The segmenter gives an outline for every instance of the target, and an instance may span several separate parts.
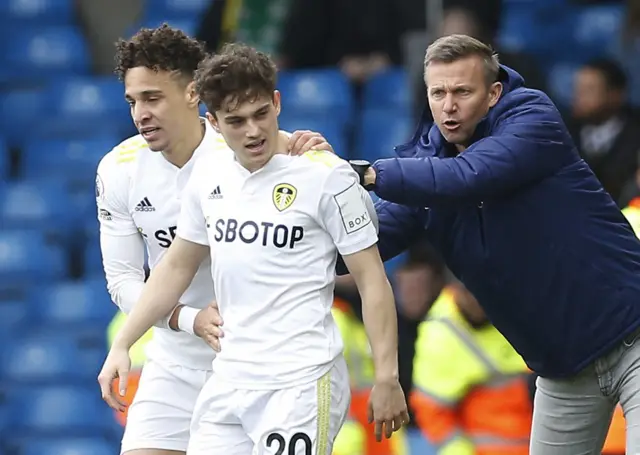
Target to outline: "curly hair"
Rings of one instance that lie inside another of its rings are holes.
[[[268,55],[246,45],[238,43],[232,43],[224,46],[218,54],[207,57],[199,65],[195,75],[196,90],[201,100],[212,114],[221,109],[223,104],[227,103],[226,107],[231,111],[244,101],[252,101],[261,96],[272,97],[276,86],[277,72],[276,65]]]
[[[183,76],[192,79],[199,63],[205,58],[206,54],[204,45],[198,41],[188,36],[182,31],[171,27],[165,23],[158,27],[153,29],[142,28],[129,40],[120,40],[116,43],[115,72],[119,79],[123,80],[128,70],[137,67],[145,67],[157,71],[179,72]]]

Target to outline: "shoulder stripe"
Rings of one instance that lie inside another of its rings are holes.
[[[123,142],[114,149],[114,152],[116,156],[116,163],[122,163],[129,162],[135,160],[139,151],[147,147],[147,144],[141,137],[137,136],[127,140]]]
[[[328,151],[320,150],[311,150],[301,155],[313,162],[319,163],[331,168],[335,167],[342,163],[344,160],[332,153]]]
[[[116,163],[121,164],[121,163],[125,163],[133,161],[136,159],[136,156],[127,156],[123,157],[119,157],[116,159]]]

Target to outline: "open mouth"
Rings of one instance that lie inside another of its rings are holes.
[[[457,129],[460,125],[460,122],[459,122],[455,120],[445,120],[443,123],[444,127],[449,130],[453,130]]]
[[[256,152],[261,151],[266,141],[264,138],[263,140],[257,141],[252,142],[246,145],[246,148],[252,151]]]
[[[159,128],[153,127],[147,127],[149,128],[144,128],[140,130],[141,135],[146,139],[152,137],[153,137],[154,134],[159,131]]]

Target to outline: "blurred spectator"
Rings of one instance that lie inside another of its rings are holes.
[[[626,443],[626,423],[623,412],[622,407],[618,404],[615,409],[610,428],[602,451],[602,455],[625,455]]]
[[[280,48],[280,66],[284,68],[309,68],[338,66],[354,83],[359,84],[391,65],[401,65],[400,39],[405,27],[400,18],[396,4],[398,0],[377,0],[373,1],[361,0],[293,0],[284,27]]]
[[[532,417],[532,407],[528,382],[529,372],[523,360],[490,322],[475,298],[459,283],[452,283],[445,288],[429,313],[429,317],[420,326],[416,349],[414,372],[414,389],[409,400],[418,424],[427,439],[438,448],[438,454],[473,455],[527,455]]]
[[[581,153],[605,188],[615,200],[620,202],[625,183],[632,179],[638,164],[638,152],[640,148],[640,131],[637,127],[637,116],[627,107],[627,80],[623,70],[613,60],[595,60],[583,66],[576,75],[572,110],[574,126],[573,135]]]
[[[197,29],[196,39],[204,42],[209,52],[214,52],[220,48],[223,44],[234,40],[236,35],[242,2],[241,0],[211,0],[209,6],[205,11]]]
[[[620,39],[618,45],[617,54],[619,62],[625,70],[629,80],[629,99],[632,105],[637,107],[640,106],[640,0],[626,0],[626,12],[622,29],[620,32]]]
[[[252,46],[264,52],[275,54],[280,40],[281,31],[291,0],[271,0],[267,2],[260,0],[213,0],[203,15],[196,37],[205,43],[209,52],[214,52],[225,43],[233,41],[239,41]]]
[[[406,396],[410,395],[413,383],[413,374],[416,339],[418,335],[418,328],[429,310],[438,297],[446,282],[447,270],[443,261],[433,248],[426,243],[419,243],[409,250],[406,262],[396,271],[394,279],[394,288],[399,309],[398,316],[399,367],[401,384]],[[415,424],[414,418],[411,424]]]
[[[447,272],[443,261],[433,248],[425,243],[419,243],[409,250],[406,263],[398,269],[395,277],[396,291],[400,312],[411,321],[422,321],[425,317],[431,306],[437,299],[445,284]]]

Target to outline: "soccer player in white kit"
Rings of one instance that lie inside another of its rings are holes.
[[[141,134],[125,140],[106,155],[99,164],[96,180],[96,191],[102,255],[109,293],[123,312],[129,313],[140,297],[144,284],[144,248],[148,251],[149,265],[153,271],[174,240],[181,203],[180,195],[190,176],[196,160],[203,155],[219,153],[232,155],[221,135],[213,130],[210,123],[199,117],[199,98],[194,89],[193,74],[205,54],[203,46],[180,31],[165,25],[155,29],[143,29],[130,39],[117,44],[117,74],[124,81],[126,98],[135,124]],[[129,410],[121,449],[123,453],[142,455],[184,454],[188,444],[190,422],[198,394],[210,374],[214,351],[205,341],[216,347],[219,334],[217,314],[207,307],[214,297],[209,264],[205,260],[184,293],[173,301],[171,314],[156,320],[153,338],[147,350],[148,360],[144,367],[136,396]],[[299,153],[325,141],[319,134],[306,132],[292,139],[292,153]]]
[[[338,251],[356,282],[363,301],[364,320],[372,350],[375,367],[375,384],[371,392],[370,411],[380,438],[383,430],[387,438],[409,420],[404,396],[398,381],[396,313],[392,291],[376,246],[377,234],[363,201],[358,176],[345,161],[328,152],[311,152],[298,158],[277,153],[287,147],[278,134],[279,94],[275,89],[276,69],[269,57],[244,45],[228,45],[221,53],[204,61],[196,76],[199,95],[212,114],[206,114],[235,153],[216,159],[212,156],[201,157],[182,196],[182,209],[175,241],[150,278],[132,314],[113,344],[100,376],[106,381],[127,375],[130,364],[128,349],[154,322],[168,313],[210,252],[212,274],[226,333],[213,366],[213,373],[200,394],[193,417],[188,455],[331,454],[332,443],[346,417],[350,398],[348,373],[342,354],[342,342],[331,313],[336,262]]]

